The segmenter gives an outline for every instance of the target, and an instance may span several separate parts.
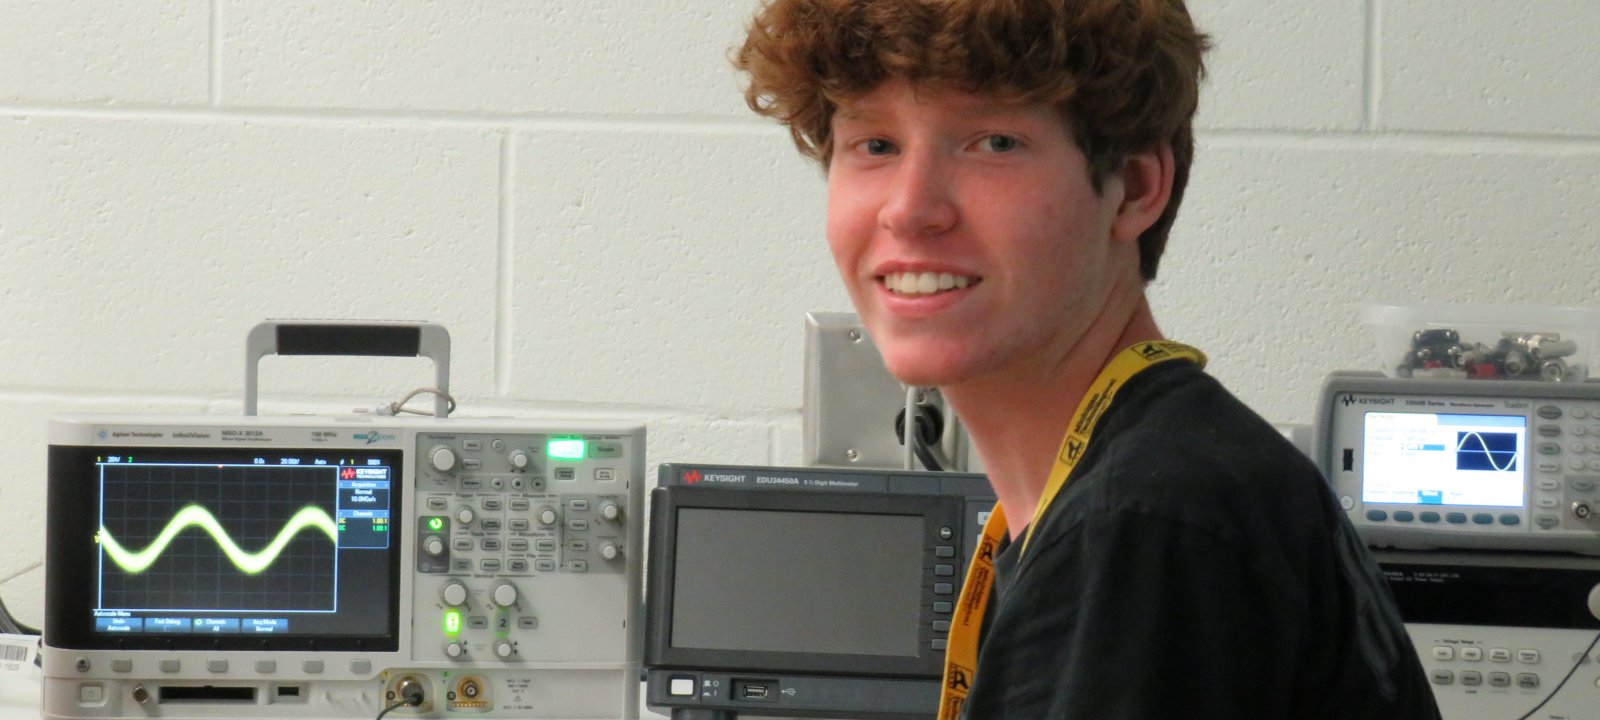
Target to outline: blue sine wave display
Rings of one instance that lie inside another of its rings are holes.
[[[1494,471],[1512,472],[1517,470],[1518,454],[1518,435],[1514,433],[1463,431],[1458,433],[1456,460],[1458,470]]]

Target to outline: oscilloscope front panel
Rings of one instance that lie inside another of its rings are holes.
[[[43,709],[45,718],[284,717],[370,718],[399,700],[403,689],[421,689],[422,704],[393,710],[389,717],[630,718],[637,714],[644,429],[637,425],[575,421],[98,416],[51,420]]]
[[[1411,549],[1459,548],[1560,551],[1600,555],[1600,395],[1600,385],[1470,380],[1397,379],[1351,374],[1332,375],[1323,394],[1315,452],[1343,509],[1370,545]]]

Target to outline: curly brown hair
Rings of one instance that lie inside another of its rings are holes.
[[[1089,162],[1091,180],[1097,192],[1130,154],[1170,144],[1176,165],[1171,199],[1160,218],[1139,239],[1141,276],[1153,279],[1188,178],[1194,147],[1192,126],[1208,37],[1196,30],[1182,0],[766,0],[750,23],[744,44],[734,52],[733,64],[749,77],[744,97],[752,110],[786,124],[799,150],[827,168],[832,151],[831,121],[839,103],[862,97],[890,78],[988,95],[1007,102],[1044,102],[1059,108]]]

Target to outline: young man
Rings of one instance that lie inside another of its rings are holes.
[[[940,718],[1437,718],[1431,691],[1382,579],[1315,468],[1268,425],[1203,373],[1200,352],[1162,339],[1143,291],[1154,274],[1187,179],[1204,38],[1179,0],[767,0],[734,61],[749,77],[747,99],[754,110],[787,123],[800,149],[828,169],[828,241],[853,302],[893,374],[909,384],[938,386],[969,430],[1000,502],[954,612]]]

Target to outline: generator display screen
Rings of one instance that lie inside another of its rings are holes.
[[[1525,464],[1527,418],[1507,415],[1369,412],[1364,419],[1362,500],[1367,503],[1381,503],[1521,508],[1526,501]]]
[[[150,647],[307,647],[307,640],[320,641],[321,649],[385,649],[396,642],[400,542],[401,452],[397,450],[93,448],[52,448],[52,475],[73,467],[76,482],[52,484],[51,547],[81,559],[72,578],[51,578],[51,603],[63,602],[72,609],[60,632],[85,646]],[[71,485],[79,492],[71,497],[56,487]]]
[[[919,515],[896,515],[698,508],[678,508],[671,641],[673,647],[748,651],[918,657],[921,630],[924,518]]]

